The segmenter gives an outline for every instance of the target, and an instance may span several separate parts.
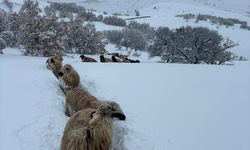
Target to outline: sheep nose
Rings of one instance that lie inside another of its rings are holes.
[[[60,72],[58,74],[60,77],[64,75],[64,73]]]
[[[125,114],[118,112],[113,112],[112,114],[112,118],[114,118],[114,117],[119,119],[122,120],[126,120],[126,118]]]

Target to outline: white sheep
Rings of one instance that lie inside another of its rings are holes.
[[[106,104],[101,104],[96,110],[94,109],[88,109],[82,110],[74,114],[69,120],[66,125],[62,139],[61,144],[61,150],[110,150],[112,141],[112,128],[113,124],[112,119],[112,108],[110,105]]]
[[[118,103],[117,103],[113,101],[105,101],[97,99],[96,97],[92,95],[85,89],[81,87],[77,87],[68,91],[67,95],[66,93],[66,97],[65,112],[66,116],[71,116],[76,112],[87,108],[91,108],[95,109],[102,104],[107,103],[112,106],[113,111],[116,112],[114,117],[118,118],[121,120],[125,120],[126,118],[126,117],[123,112]]]

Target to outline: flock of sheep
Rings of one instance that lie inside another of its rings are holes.
[[[47,68],[50,69],[59,81],[59,85],[65,94],[66,98],[65,107],[65,115],[70,117],[65,127],[63,135],[61,142],[61,150],[111,150],[112,137],[113,131],[112,133],[113,118],[117,118],[120,120],[125,120],[126,117],[119,105],[119,104],[114,101],[110,101],[100,100],[94,96],[89,93],[80,83],[80,77],[76,70],[72,66],[68,64],[62,65],[63,58],[60,54],[56,54],[47,60]]]
[[[122,55],[118,53],[111,53],[112,56],[110,57],[112,58],[104,57],[104,55],[100,55],[100,62],[105,63],[111,62],[118,63],[140,63],[140,61],[139,60],[135,60],[129,59],[127,55]],[[84,62],[96,62],[98,61],[93,58],[87,57],[84,55],[80,55],[80,57],[83,63]]]

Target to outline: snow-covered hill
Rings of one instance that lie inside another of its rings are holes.
[[[134,10],[139,10],[153,5],[158,3],[167,2],[175,2],[185,4],[190,4],[194,6],[204,6],[212,8],[214,8],[226,11],[238,13],[246,15],[250,15],[250,1],[248,0],[239,0],[235,1],[229,0],[136,0],[138,1],[130,0],[71,0],[70,2],[75,2],[80,4],[88,8],[89,8],[103,12],[114,13],[119,12],[121,13],[134,14]],[[61,2],[69,2],[68,0],[54,0],[52,1]]]
[[[125,134],[125,149],[132,150],[161,150],[165,149],[174,150],[222,150],[220,149],[233,150],[238,149],[245,150],[249,150],[250,146],[250,130],[249,126],[250,122],[250,77],[249,62],[242,62],[232,66],[160,64],[154,63],[128,64],[108,64],[96,63],[90,64],[80,62],[79,58],[65,58],[63,62],[72,64],[80,74],[82,84],[93,94],[99,98],[113,100],[115,100],[120,103],[127,116],[126,122],[116,121],[115,123]],[[64,97],[57,85],[57,80],[51,72],[47,70],[45,64],[46,58],[31,57],[21,56],[16,49],[5,49],[5,55],[0,55],[0,66],[1,70],[0,79],[0,149],[21,150],[59,150],[63,129],[67,119],[64,115],[64,110],[63,105]]]

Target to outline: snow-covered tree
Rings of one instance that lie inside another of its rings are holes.
[[[41,10],[40,10],[38,6],[38,2],[36,2],[29,0],[25,0],[19,12],[20,17],[22,21],[22,23],[20,26],[20,30],[17,36],[19,44],[23,46],[26,51],[25,54],[28,55],[39,55],[41,54],[38,50],[39,35],[40,33],[39,22],[40,16],[38,15]]]
[[[94,25],[89,24],[83,25],[82,20],[75,19],[75,20],[71,22],[66,24],[65,33],[68,35],[65,35],[63,39],[62,38],[66,50],[69,52],[81,53],[90,54],[99,53],[99,52],[104,50],[104,42],[102,41],[103,37],[102,34],[95,29]]]
[[[144,50],[146,46],[146,40],[145,35],[141,32],[137,30],[131,29],[124,29],[122,30],[123,34],[123,37],[121,41],[121,45],[127,48],[129,47],[129,48],[137,50]]]
[[[126,49],[130,48],[136,50],[145,50],[147,44],[147,40],[144,33],[143,33],[138,30],[126,28],[121,31],[114,30],[106,31],[105,30],[104,34],[108,41],[114,44],[116,44],[117,47],[123,46],[127,48]]]
[[[23,23],[21,19],[18,14],[18,13],[15,12],[8,15],[7,33],[8,31],[11,35],[10,36],[12,40],[6,43],[10,43],[8,45],[11,47],[17,47],[18,45],[18,43],[17,36],[20,30],[20,25]]]
[[[57,40],[56,29],[56,19],[52,18],[41,17],[39,14],[40,10],[37,2],[34,2],[30,0],[26,0],[22,6],[19,13],[22,23],[20,27],[20,30],[17,36],[18,37],[18,41],[20,45],[24,47],[25,51],[25,55],[39,56],[46,56],[53,55],[56,51],[60,50],[61,52],[62,48],[60,45]]]
[[[6,30],[6,23],[7,13],[4,11],[0,9],[0,33]]]
[[[232,54],[226,50],[233,47],[237,44],[233,44],[231,40],[223,41],[222,35],[220,35],[215,31],[210,30],[207,28],[199,27],[195,28],[189,27],[182,27],[172,32],[167,29],[161,28],[158,29],[153,43],[149,50],[152,56],[161,56],[163,61],[174,63],[186,63],[197,64],[201,63],[214,64],[221,64],[232,59]]]
[[[146,40],[151,40],[151,39],[154,35],[155,34],[155,30],[154,28],[149,25],[151,24],[143,23],[139,23],[135,21],[131,21],[128,25],[127,27],[130,29],[132,29],[140,31],[142,31],[140,32],[146,35],[144,36],[148,39]]]
[[[1,37],[0,39],[0,54],[3,54],[3,51],[2,50],[6,48],[6,43]]]
[[[121,41],[124,35],[121,31],[117,30],[107,30],[109,31],[105,31],[104,34],[108,41],[108,42],[118,45],[122,44],[121,43]]]
[[[1,38],[4,39],[5,42],[7,47],[14,47],[16,43],[14,35],[12,31],[3,31],[0,35]]]
[[[159,27],[156,32],[153,38],[153,44],[149,46],[148,50],[151,56],[161,56],[164,51],[165,51],[167,47],[166,47],[169,41],[171,41],[171,37],[170,37],[172,33],[172,31],[167,27]],[[173,56],[174,54],[173,55],[170,51],[166,51],[168,52],[165,52],[165,56],[166,55],[169,57]]]

